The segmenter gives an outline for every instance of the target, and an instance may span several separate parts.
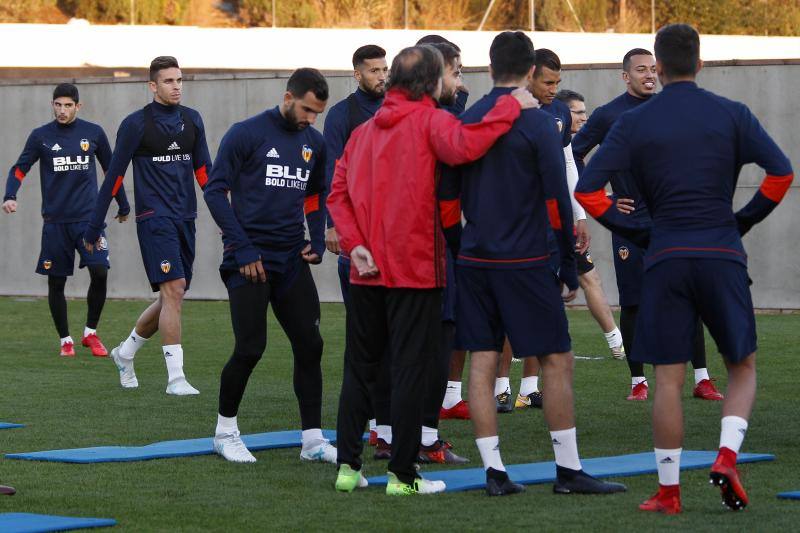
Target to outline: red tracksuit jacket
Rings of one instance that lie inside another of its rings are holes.
[[[383,104],[374,117],[357,128],[352,134],[336,167],[327,206],[336,228],[342,250],[349,255],[354,246],[363,245],[372,253],[380,274],[375,277],[361,278],[353,265],[351,269],[351,282],[355,284],[401,288],[427,289],[444,287],[445,282],[444,236],[442,232],[436,194],[438,161],[451,165],[465,164],[482,157],[500,136],[508,132],[520,113],[520,104],[510,95],[500,97],[491,111],[478,123],[465,125],[447,111],[437,109],[434,100],[427,96],[418,101],[410,100],[406,92],[394,88],[388,92]]]

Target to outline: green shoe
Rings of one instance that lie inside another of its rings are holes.
[[[443,492],[446,487],[443,481],[428,480],[421,478],[416,478],[412,484],[402,483],[393,472],[388,472],[387,477],[386,494],[393,496],[403,496],[419,494],[431,494]]]
[[[335,484],[335,489],[338,491],[351,493],[355,488],[362,488],[368,486],[368,482],[361,472],[353,469],[348,464],[340,464],[337,477]]]

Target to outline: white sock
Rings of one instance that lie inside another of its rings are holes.
[[[238,432],[238,425],[236,416],[232,417],[225,417],[219,414],[218,415],[218,419],[215,434],[216,435],[232,434],[233,433]]]
[[[137,334],[135,328],[125,340],[120,348],[119,353],[120,357],[124,359],[133,359],[136,353],[145,343],[148,339]]]
[[[694,369],[694,373],[695,385],[699,384],[700,381],[710,379],[710,377],[708,373],[707,368],[702,368],[698,369]]]
[[[376,425],[376,419],[370,419],[368,423],[369,425],[369,430],[371,431],[375,431]]]
[[[738,416],[724,416],[721,421],[720,448],[725,447],[730,449],[737,454],[738,454],[748,427],[748,421]]]
[[[387,444],[391,444],[392,440],[392,429],[390,425],[377,425],[376,430],[378,438],[384,440]]]
[[[664,449],[654,448],[657,466],[659,483],[660,485],[669,486],[679,485],[680,473],[680,460],[682,448],[672,449]]]
[[[74,342],[71,336],[68,336],[60,339],[61,346],[66,345],[64,344],[70,343],[74,344]]]
[[[647,382],[646,377],[642,376],[638,376],[636,377],[632,377],[631,380],[631,386],[632,390],[636,385],[643,382]]]
[[[87,337],[91,335],[96,335],[96,329],[89,328],[87,325],[84,329],[83,338]]]
[[[326,440],[324,437],[320,428],[311,428],[313,429],[303,430],[301,436],[302,448],[305,449],[318,445]]]
[[[497,377],[495,383],[494,392],[494,396],[497,396],[505,392],[510,392],[510,384],[509,377]]]
[[[164,355],[168,373],[168,382],[171,383],[176,380],[183,378],[185,379],[183,368],[183,352],[182,347],[179,343],[174,345],[165,345],[161,347]]]
[[[523,377],[521,380],[519,394],[521,396],[526,396],[534,392],[538,391],[538,376],[531,376],[529,377]]]
[[[421,442],[422,446],[430,446],[434,444],[438,439],[438,429],[429,427],[422,425]]]
[[[446,409],[450,409],[462,401],[462,381],[448,381],[445,395],[442,406]]]
[[[555,456],[555,461],[557,465],[574,470],[581,470],[582,468],[578,453],[575,427],[569,429],[550,432],[552,442]]]
[[[616,326],[613,331],[604,334],[608,344],[609,348],[614,348],[619,346],[623,344],[622,336],[620,331]]]
[[[492,437],[477,438],[476,443],[484,465],[484,469],[494,468],[496,470],[505,472],[506,470],[502,462],[499,446],[499,436],[490,436]]]

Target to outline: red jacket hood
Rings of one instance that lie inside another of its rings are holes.
[[[392,89],[387,93],[383,103],[374,117],[375,124],[382,129],[390,128],[396,124],[403,118],[409,114],[423,107],[435,108],[436,104],[430,96],[426,95],[420,100],[410,100],[407,91],[400,89]]]

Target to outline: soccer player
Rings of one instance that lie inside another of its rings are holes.
[[[341,156],[348,140],[354,129],[373,116],[383,102],[388,69],[385,50],[379,46],[370,44],[358,48],[354,53],[352,59],[354,77],[358,84],[357,89],[346,98],[332,106],[328,111],[325,119],[323,133],[326,145],[326,163],[325,168],[326,190],[330,190],[330,184],[334,173],[335,163]],[[379,398],[372,397],[373,413],[369,421],[370,437],[370,445],[377,445],[382,440],[382,446],[386,451],[391,441],[390,427],[388,423],[388,390],[386,394],[378,394]],[[327,216],[327,228],[325,236],[326,247],[330,252],[338,255],[338,276],[345,309],[349,306],[349,284],[350,258],[341,252],[336,231],[331,217]],[[378,392],[388,387],[388,378],[379,380],[376,386]],[[378,427],[374,416],[378,411],[386,418],[385,423]]]
[[[584,96],[578,92],[567,89],[562,89],[556,94],[556,98],[567,106],[570,111],[572,124],[571,133],[574,136],[583,126],[587,120],[587,114]]]
[[[135,388],[139,385],[134,369],[134,355],[157,331],[161,331],[162,349],[168,372],[167,395],[192,395],[200,393],[186,381],[183,369],[183,349],[181,343],[181,312],[184,295],[190,287],[195,248],[196,197],[193,182],[195,178],[200,187],[205,187],[211,165],[203,122],[198,112],[180,104],[182,93],[182,74],[177,60],[170,56],[159,56],[151,62],[149,72],[149,87],[154,97],[153,102],[126,117],[120,125],[113,155],[97,200],[93,216],[83,236],[87,251],[102,243],[98,241],[111,197],[121,189],[126,169],[132,160],[133,165],[137,234],[146,273],[153,291],[159,293],[157,300],[142,313],[130,335],[111,352],[118,371],[122,388]]]
[[[589,213],[610,229],[647,248],[639,314],[632,358],[655,365],[656,387],[653,409],[654,441],[660,491],[640,506],[642,510],[673,514],[681,512],[679,478],[683,427],[681,397],[687,363],[696,349],[693,340],[699,317],[707,325],[728,370],[728,390],[723,404],[719,455],[711,468],[710,481],[721,489],[723,503],[736,511],[749,503],[736,471],[736,458],[746,432],[756,390],[756,331],[742,236],[771,213],[785,195],[794,177],[790,162],[746,106],[697,87],[694,77],[701,68],[699,36],[692,26],[674,23],[659,30],[655,41],[656,69],[664,90],[647,103],[620,116],[583,173],[575,194]],[[617,212],[603,190],[606,184],[622,171],[633,177],[648,207],[653,227],[644,226]],[[735,213],[731,207],[739,173],[747,163],[757,163],[767,175],[749,203]]]
[[[611,127],[621,114],[646,102],[655,94],[656,84],[655,61],[650,51],[638,47],[626,53],[623,59],[622,78],[626,85],[626,92],[594,111],[589,119],[573,140],[573,149],[579,170],[583,168],[584,157],[596,146],[602,143]],[[623,340],[628,354],[628,364],[631,376],[631,391],[627,399],[633,401],[643,401],[648,399],[648,387],[641,358],[630,358],[630,351],[635,344],[636,316],[638,312],[644,267],[644,249],[615,233],[612,237],[613,255],[621,310],[620,319]],[[633,223],[649,226],[650,218],[646,205],[631,177],[621,173],[610,182],[618,203],[618,207],[629,214]],[[695,346],[693,363],[695,379],[694,396],[705,400],[721,400],[722,396],[716,389],[708,374],[706,366],[703,329],[701,324],[695,331]]]
[[[561,59],[550,49],[538,49],[536,53],[536,68],[532,77],[529,81],[529,89],[539,101],[542,109],[555,117],[564,150],[567,180],[571,198],[578,178],[578,174],[572,151],[572,114],[568,106],[556,98],[558,87],[561,81]],[[573,199],[572,204],[578,251],[576,261],[579,283],[585,293],[588,307],[600,326],[613,357],[619,359],[625,356],[621,334],[616,325],[589,252],[590,235],[587,224],[586,215],[582,207]],[[539,363],[537,358],[525,358],[520,388],[514,404],[515,408],[542,407],[542,395],[538,388]],[[496,381],[495,390],[499,412],[510,411],[511,404],[510,389],[501,389],[508,383]],[[501,369],[506,372],[499,377],[509,377],[511,350],[504,350]],[[564,297],[565,302],[573,301],[577,292],[569,291]],[[554,257],[558,251],[551,245]],[[558,262],[553,267],[558,268]]]
[[[308,264],[320,264],[325,247],[325,222],[320,203],[325,186],[326,151],[323,136],[312,127],[328,101],[328,83],[316,69],[300,68],[289,77],[282,104],[232,126],[222,140],[204,196],[213,217],[222,231],[224,250],[220,273],[228,291],[235,342],[233,353],[221,374],[219,412],[214,441],[214,449],[227,460],[235,462],[256,462],[240,438],[236,415],[249,378],[267,346],[266,320],[268,304],[272,304],[275,315],[291,343],[294,359],[294,388],[299,406],[302,430],[301,459],[336,463],[336,450],[323,436],[321,428],[322,386],[321,362],[323,343],[319,330],[320,316],[319,296]],[[304,219],[308,223],[310,242],[305,239]]]
[[[438,101],[440,107],[458,116],[465,111],[469,92],[463,81],[461,55],[461,49],[454,43],[437,34],[429,34],[418,40],[417,45],[427,44],[437,47],[445,59],[445,73],[443,77],[443,92]],[[432,375],[433,382],[446,381],[444,388],[444,396],[438,410],[438,419],[470,419],[468,402],[464,401],[461,394],[463,372],[465,364],[466,352],[462,350],[457,350],[450,348],[449,353],[443,361],[449,359],[449,367],[446,379],[443,374],[438,377]],[[442,293],[443,311],[443,351],[448,351],[447,345],[453,342],[447,338],[454,339],[455,301],[455,285],[454,262],[449,249],[446,249],[446,259],[447,281]],[[423,440],[430,440],[433,434],[431,427],[423,427]],[[426,418],[433,420],[432,412],[426,407]],[[452,98],[447,94],[452,87],[456,90]],[[443,372],[443,367],[436,367],[434,374]],[[456,53],[451,62],[448,58],[454,55],[448,47],[452,47]],[[440,393],[434,388],[434,397]],[[450,444],[443,441],[446,446]]]
[[[459,197],[466,221],[457,254],[457,343],[471,352],[469,396],[476,441],[486,472],[486,492],[492,496],[520,493],[524,488],[509,479],[500,455],[493,387],[499,355],[506,334],[516,355],[540,358],[544,376],[544,412],[551,434],[557,468],[556,493],[607,493],[625,490],[623,485],[596,480],[582,470],[577,448],[573,408],[572,377],[573,360],[564,305],[561,296],[561,281],[574,291],[578,286],[574,255],[573,221],[566,179],[562,142],[553,116],[538,109],[525,110],[507,134],[501,137],[482,159],[444,174],[442,200],[458,202]],[[503,32],[494,39],[490,48],[490,72],[496,86],[461,117],[466,125],[478,123],[492,107],[535,72],[533,44],[523,32]],[[554,274],[549,261],[548,228],[552,224],[560,251],[559,279]],[[460,227],[459,211],[445,219],[445,231]]]
[[[351,285],[346,357],[337,424],[339,470],[335,489],[348,492],[366,484],[361,470],[362,434],[367,418],[368,392],[374,383],[379,361],[388,348],[391,378],[391,416],[393,441],[386,492],[390,495],[430,494],[445,490],[444,482],[420,479],[415,466],[419,450],[424,397],[429,364],[440,350],[441,318],[441,288],[445,281],[444,240],[438,218],[435,191],[435,171],[437,160],[450,165],[465,163],[483,155],[497,137],[509,130],[522,105],[533,106],[533,99],[525,90],[501,99],[481,123],[465,126],[449,113],[435,108],[435,98],[440,96],[444,66],[441,53],[428,45],[403,49],[392,61],[386,99],[376,116],[354,132],[336,169],[328,204],[343,249],[351,258]]]
[[[64,293],[67,278],[74,273],[75,250],[80,254],[79,268],[88,268],[90,279],[87,300],[88,308],[86,324],[81,342],[95,357],[105,357],[109,354],[97,335],[96,331],[106,298],[107,272],[110,267],[107,241],[103,232],[99,232],[98,252],[90,255],[84,247],[81,239],[91,216],[98,190],[95,159],[105,171],[111,158],[111,149],[103,129],[98,125],[77,118],[81,105],[78,88],[68,82],[57,86],[53,92],[52,107],[55,120],[32,131],[19,158],[9,172],[2,208],[5,213],[14,213],[18,210],[17,193],[32,165],[39,160],[42,195],[42,216],[44,220],[40,252],[36,272],[48,277],[48,301],[52,317],[61,340],[60,356],[75,357],[74,342],[69,333],[67,305]],[[130,210],[124,189],[119,189],[116,194],[118,212],[115,218],[120,222],[127,220]]]

